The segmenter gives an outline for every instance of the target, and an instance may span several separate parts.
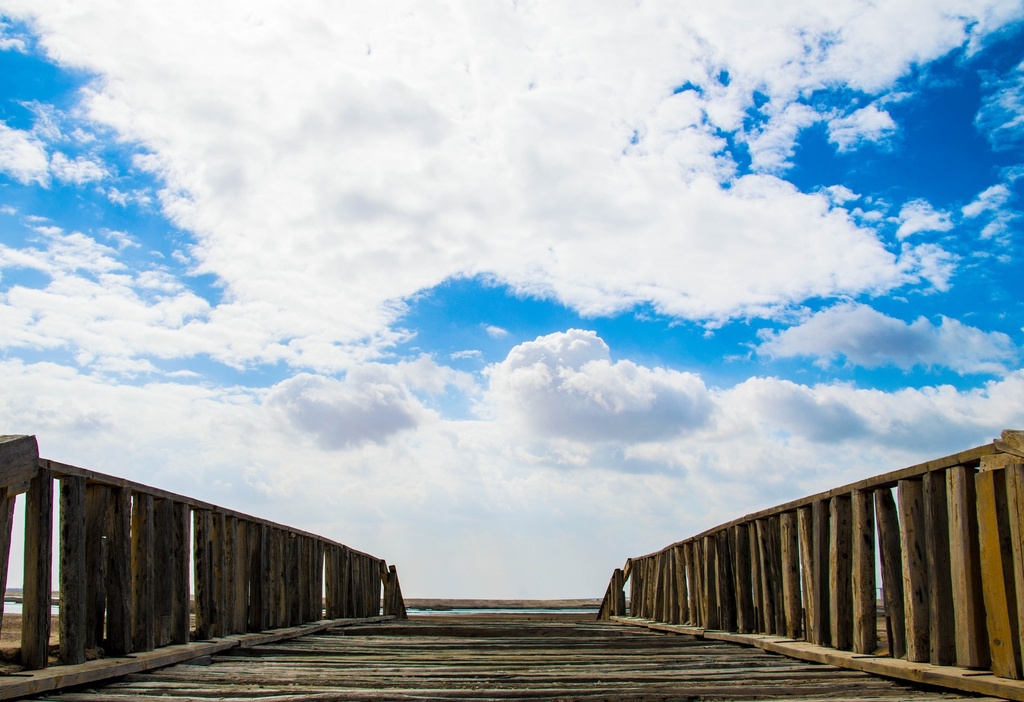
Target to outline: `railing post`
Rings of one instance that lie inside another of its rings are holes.
[[[785,617],[785,636],[795,639],[800,638],[802,634],[802,613],[800,587],[799,539],[796,512],[784,512],[780,517],[781,558],[782,566],[782,604]]]
[[[30,670],[41,669],[47,666],[51,620],[51,568],[53,509],[53,479],[50,470],[40,468],[31,480],[26,502],[25,532],[23,608],[21,640],[21,657],[23,666]]]
[[[678,606],[678,623],[685,624],[689,621],[690,616],[689,607],[689,594],[685,558],[685,548],[681,545],[677,545],[674,549],[674,558],[676,585],[676,595]],[[616,595],[624,599],[621,583]],[[622,606],[618,607],[617,611],[624,612],[624,601]]]
[[[852,526],[850,497],[846,495],[836,495],[830,501],[830,573],[829,578],[831,594],[830,610],[831,646],[839,650],[851,650],[853,641],[852,552]]]
[[[903,658],[906,654],[906,630],[904,602],[900,529],[896,505],[890,488],[879,488],[874,491],[874,496],[883,592],[890,656],[894,658]]]
[[[828,500],[816,500],[812,506],[812,561],[814,588],[812,594],[815,600],[814,611],[815,618],[809,624],[811,642],[826,646],[831,644],[831,601],[829,585],[830,573],[830,509]]]
[[[975,470],[960,464],[947,470],[947,496],[950,530],[950,545],[954,617],[956,637],[957,665],[966,668],[988,668],[991,663],[988,647],[982,589],[975,483]]]
[[[234,602],[233,623],[233,633],[242,633],[247,630],[248,600],[250,593],[251,576],[248,541],[250,530],[247,520],[235,518],[234,523],[234,545],[235,549],[232,598]]]
[[[60,478],[60,554],[59,621],[60,642],[59,657],[62,664],[77,664],[85,661],[87,632],[86,609],[86,572],[85,479],[77,476]]]
[[[741,633],[749,633],[754,631],[756,626],[751,575],[752,566],[750,556],[749,530],[745,524],[740,524],[732,526],[730,532],[731,543],[735,561],[735,590],[737,598],[737,630]]]
[[[876,581],[875,566],[875,539],[873,497],[870,491],[854,490],[852,494],[852,515],[853,537],[852,548],[853,570],[852,579],[853,599],[853,651],[860,654],[874,654],[877,644],[877,611],[875,585]]]
[[[122,656],[131,652],[131,500],[131,492],[128,487],[110,489],[110,520],[108,529],[107,564],[107,647],[109,655]]]
[[[7,487],[0,487],[0,582],[6,583],[9,565],[9,561],[15,502],[15,496],[10,494]],[[0,598],[0,625],[2,625],[4,607],[3,598]]]
[[[923,485],[920,479],[899,480],[897,497],[899,508],[901,549],[903,557],[903,580],[907,638],[907,660],[913,662],[927,662],[930,656],[929,639],[929,613],[925,535],[925,523]]]
[[[193,509],[192,513],[193,519],[193,549],[195,624],[195,636],[197,640],[209,640],[213,635],[213,629],[215,602],[213,587],[214,582],[212,544],[212,524],[210,511],[205,509]]]
[[[719,605],[719,626],[723,629],[729,631],[736,631],[737,613],[733,558],[727,530],[722,530],[713,535],[716,542],[717,560],[717,590]]]
[[[711,629],[717,629],[721,627],[720,614],[720,606],[717,587],[718,583],[717,560],[717,543],[713,536],[705,536],[703,540],[703,580],[705,593],[706,611],[705,627]]]
[[[85,497],[86,575],[86,614],[88,622],[86,636],[86,648],[97,648],[103,644],[106,613],[109,544],[107,534],[111,516],[110,489],[102,485],[87,485]]]
[[[955,631],[953,617],[949,616],[953,611],[950,554],[949,527],[945,471],[933,471],[923,476],[925,523],[925,538],[929,611],[929,661],[937,665],[952,665],[956,659]]]
[[[188,643],[190,630],[189,593],[190,569],[190,533],[191,513],[189,505],[175,501],[172,505],[172,515],[171,564],[170,573],[172,585],[170,642],[176,644]]]
[[[175,583],[174,572],[174,557],[173,542],[174,536],[173,513],[173,501],[166,499],[153,499],[153,617],[154,643],[156,647],[165,646],[171,642],[173,595]]]
[[[133,507],[131,528],[132,614],[131,623],[133,650],[141,652],[153,650],[155,646],[154,582],[154,563],[153,559],[154,543],[154,503],[151,495],[136,492],[133,497]]]

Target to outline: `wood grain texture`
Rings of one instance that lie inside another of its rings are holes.
[[[111,517],[111,505],[110,488],[102,485],[86,485],[86,519],[84,528],[86,536],[86,613],[88,621],[86,636],[86,648],[98,648],[103,643],[106,614],[108,559],[108,533]]]
[[[51,556],[53,545],[53,477],[49,470],[39,469],[31,480],[27,495],[25,514],[25,544],[21,657],[22,665],[29,670],[45,668],[47,663],[51,622]]]
[[[131,530],[132,612],[131,626],[132,632],[133,651],[151,651],[155,646],[154,553],[154,502],[152,496],[136,493],[133,497],[132,520]]]
[[[929,611],[929,659],[932,664],[950,665],[956,662],[956,640],[953,617],[948,615],[954,611],[951,574],[949,528],[946,476],[944,470],[925,474],[922,480],[924,489],[926,559],[928,566],[927,578]]]
[[[60,480],[60,529],[59,624],[59,659],[62,664],[75,664],[84,662],[87,642],[86,592],[87,584],[86,574],[85,481],[82,477],[67,477]]]
[[[891,489],[881,488],[874,491],[876,519],[884,607],[887,621],[889,653],[893,658],[901,658],[906,655],[906,625],[905,620],[900,530],[897,510]]]
[[[906,660],[913,662],[929,661],[930,656],[929,640],[930,636],[928,585],[928,564],[926,550],[926,529],[923,484],[919,478],[900,481],[897,492],[900,526],[900,541],[903,560],[902,568],[907,645]]]
[[[0,435],[0,487],[8,488],[8,494],[14,495],[25,491],[38,470],[39,458],[38,444],[35,436],[17,435]]]
[[[956,637],[957,665],[966,668],[987,668],[990,664],[982,591],[975,483],[975,469],[961,465],[947,469],[947,502],[949,518],[951,581],[953,592],[953,609]]]
[[[829,578],[831,598],[830,603],[830,627],[832,647],[841,650],[851,650],[853,642],[852,543],[852,513],[850,496],[840,495],[830,499],[830,561]]]
[[[853,651],[862,654],[874,654],[877,644],[877,628],[876,579],[875,564],[876,560],[873,497],[871,491],[855,490],[851,497],[852,519],[852,584],[853,606]]]
[[[803,617],[801,595],[799,534],[796,511],[780,514],[780,528],[783,598],[783,608],[785,620],[785,635],[791,638],[798,638],[802,636],[802,623]]]
[[[0,487],[0,582],[7,582],[12,532],[14,518],[15,496],[9,493],[7,487]],[[0,598],[0,621],[1,623],[4,609],[4,604]]]

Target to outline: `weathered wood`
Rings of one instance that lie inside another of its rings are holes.
[[[269,611],[270,607],[269,588],[270,579],[269,566],[269,551],[268,534],[269,528],[264,525],[249,521],[249,533],[248,540],[250,564],[251,582],[248,606],[248,631],[260,631],[269,628]]]
[[[796,512],[787,512],[780,515],[780,530],[782,575],[782,603],[785,626],[785,635],[791,638],[798,638],[802,636],[802,617],[799,550],[799,537]]]
[[[704,569],[703,580],[705,591],[705,598],[707,605],[706,628],[717,629],[721,627],[720,610],[720,605],[718,593],[718,561],[717,542],[713,534],[703,538]]]
[[[339,615],[344,618],[354,617],[352,606],[352,551],[346,547],[340,547],[339,562],[340,577],[339,581],[343,589],[341,598],[342,610]],[[632,613],[637,601],[635,599],[630,601],[630,612]],[[637,584],[633,575],[631,575],[631,585]]]
[[[1024,465],[1018,463],[1006,467],[1004,474],[1006,489],[1008,516],[1007,524],[1011,548],[1015,589],[1015,598],[1017,613],[1017,627],[1020,643],[1018,650],[1024,652]],[[1004,440],[1011,434],[1014,441],[1024,436],[1024,432],[1003,432]]]
[[[811,642],[825,646],[831,644],[831,596],[829,585],[831,567],[830,544],[830,506],[828,501],[820,500],[812,503],[812,542],[813,556],[812,560],[814,591],[813,596],[815,600],[814,613],[815,618],[809,622]]]
[[[210,610],[210,637],[219,637],[227,634],[225,617],[227,606],[227,575],[226,560],[227,552],[226,515],[221,511],[212,511],[210,515],[211,525],[211,542],[210,549],[211,571],[211,583],[212,589],[211,598],[212,606]]]
[[[212,546],[212,524],[211,513],[207,510],[192,510],[193,522],[193,556],[195,623],[195,640],[210,640],[213,635],[213,623],[215,615],[214,580]]]
[[[0,486],[0,582],[7,583],[12,530],[14,518],[15,496],[9,493],[8,488]],[[0,598],[0,624],[2,624],[4,607],[3,598]]]
[[[102,485],[87,485],[85,495],[85,523],[84,528],[86,539],[86,613],[87,619],[86,648],[98,648],[103,643],[107,593],[108,553],[108,533],[111,516],[110,488]]]
[[[750,549],[752,600],[754,611],[754,619],[755,625],[754,632],[766,632],[769,628],[765,615],[764,598],[762,583],[760,547],[756,521],[741,526],[747,530]]]
[[[750,545],[749,532],[746,525],[734,525],[730,530],[732,545],[732,550],[735,560],[735,590],[737,598],[737,631],[744,633],[754,632],[756,625],[751,576],[752,568],[750,556]]]
[[[904,603],[900,528],[895,501],[890,488],[879,488],[874,491],[874,495],[884,606],[887,621],[889,653],[893,658],[903,658],[906,654],[906,629]]]
[[[699,612],[698,581],[694,556],[694,547],[692,543],[688,542],[682,544],[684,559],[684,567],[687,573],[688,600],[689,617],[686,622],[696,624],[699,620],[700,616]]]
[[[737,627],[737,611],[733,555],[730,547],[729,534],[728,530],[723,530],[715,534],[717,555],[717,575],[718,579],[717,588],[719,607],[719,624],[721,628],[730,631],[735,631]]]
[[[785,614],[783,608],[780,537],[777,516],[771,516],[757,521],[762,592],[765,615],[766,632],[774,634],[783,634],[785,630]]]
[[[953,611],[949,530],[945,471],[937,471],[923,476],[925,519],[925,539],[929,612],[929,662],[939,665],[952,665],[956,659],[956,644],[953,618],[949,615]]]
[[[80,477],[67,477],[60,480],[60,555],[59,602],[59,659],[62,664],[75,664],[84,662],[86,647],[86,591],[85,479]]]
[[[707,627],[708,608],[707,595],[705,584],[705,573],[704,552],[702,540],[698,539],[690,543],[692,559],[694,582],[694,593],[696,606],[695,619],[698,626]]]
[[[111,491],[110,520],[108,529],[107,562],[108,579],[107,584],[107,636],[105,650],[112,655],[126,655],[132,651],[131,630],[131,493],[129,488],[116,488]]]
[[[689,596],[684,549],[681,545],[674,548],[674,559],[676,571],[676,582],[678,606],[679,609],[678,614],[679,623],[685,623],[689,621]],[[625,613],[625,607],[616,607],[620,613]]]
[[[980,471],[975,477],[980,543],[983,594],[992,670],[997,676],[1021,680],[1020,646],[1013,577],[1012,548],[1010,541],[1004,470]]]
[[[988,668],[991,660],[989,655],[982,590],[974,469],[960,465],[949,468],[947,472],[947,496],[950,532],[950,556],[953,596],[953,609],[956,637],[957,665],[966,668]]]
[[[39,456],[37,440],[35,436],[15,435],[0,435],[0,487],[7,488],[9,495],[14,495],[25,491],[38,470]]]
[[[875,537],[873,499],[871,491],[857,490],[851,495],[852,519],[852,585],[853,607],[853,651],[862,654],[874,654],[877,644],[877,621],[875,557]]]
[[[173,547],[174,530],[173,517],[173,502],[165,499],[153,500],[153,627],[155,647],[168,645],[171,641],[173,591],[175,582],[174,574]]]
[[[831,595],[830,608],[831,647],[841,650],[852,650],[853,640],[852,544],[852,521],[851,500],[849,496],[834,496],[830,503],[830,562],[829,579]]]
[[[805,638],[812,642],[817,623],[821,615],[817,608],[816,589],[814,577],[815,570],[814,561],[814,540],[813,509],[809,506],[798,508],[797,514],[799,546],[801,566],[802,598],[805,620]]]
[[[174,501],[172,505],[172,547],[170,572],[172,580],[171,607],[171,633],[170,642],[174,644],[184,644],[188,642],[191,627],[189,607],[189,598],[191,571],[190,564],[191,533],[190,528],[192,519],[190,507],[185,503]]]
[[[925,538],[925,517],[923,487],[921,479],[912,479],[899,482],[898,490],[901,548],[903,559],[903,582],[907,640],[907,660],[914,662],[928,661],[930,656],[929,633],[928,568]]]
[[[653,604],[650,618],[656,621],[667,621],[665,614],[667,608],[665,602],[667,590],[664,586],[664,580],[666,568],[665,565],[664,552],[652,559],[653,573],[652,584]]]
[[[225,515],[223,525],[224,532],[222,538],[224,552],[223,563],[223,583],[222,636],[237,633],[235,618],[236,608],[235,596],[237,591],[237,586],[235,581],[236,575],[237,546],[236,541],[237,534],[236,530],[237,518]]]
[[[25,511],[25,547],[21,652],[22,665],[29,670],[45,668],[47,663],[51,621],[51,568],[53,509],[53,477],[49,470],[40,467],[30,482]]]
[[[234,605],[233,624],[233,633],[241,633],[246,631],[247,625],[249,588],[250,580],[250,566],[248,542],[249,529],[247,522],[241,519],[233,518],[234,523],[235,537],[234,542],[235,552],[233,580],[234,585],[233,596]]]
[[[154,572],[154,502],[151,495],[136,493],[133,497],[133,504],[131,534],[132,547],[131,552],[132,590],[132,643],[134,651],[151,651],[155,646],[155,635]]]
[[[294,534],[288,534],[286,541],[287,578],[286,583],[287,609],[286,626],[295,626],[301,623],[301,601],[300,597],[302,590],[300,579],[301,575],[300,569],[301,561],[301,547],[298,536]]]

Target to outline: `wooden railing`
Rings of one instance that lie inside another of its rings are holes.
[[[324,537],[138,483],[39,458],[35,436],[0,436],[0,583],[6,581],[15,495],[25,492],[25,561],[20,661],[26,670],[39,670],[49,665],[51,625],[51,563],[54,548],[59,555],[59,663],[70,666],[83,663],[91,651],[114,657],[200,641],[283,628],[328,619],[380,617],[383,584],[385,616],[405,617],[405,608],[395,567],[380,559]],[[54,481],[59,481],[59,538],[53,539]],[[190,616],[190,584],[193,584],[194,622]]]
[[[800,657],[968,690],[1024,699],[1024,684],[987,685],[994,678],[1021,680],[1024,614],[1024,432],[1005,431],[999,441],[952,456],[878,476],[748,515],[671,545],[655,553],[631,559],[612,575],[598,618],[621,619],[627,614],[624,584],[629,581],[631,618],[675,626],[675,630],[746,642]],[[880,651],[877,633],[879,608],[876,588],[880,588],[886,646]]]

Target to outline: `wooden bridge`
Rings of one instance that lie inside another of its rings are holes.
[[[1021,658],[1024,606],[1024,432],[1004,432],[1001,440],[949,457],[889,473],[744,517],[628,562],[613,573],[598,619],[577,615],[408,616],[394,565],[333,540],[159,489],[40,458],[34,437],[0,436],[0,576],[6,579],[15,498],[25,500],[25,572],[19,649],[0,671],[0,700],[21,697],[90,701],[124,699],[555,699],[978,699],[977,695],[1024,700]],[[51,589],[59,590],[57,630],[51,632]],[[55,551],[60,563],[59,583],[52,582],[50,564]],[[53,533],[57,481],[60,534]],[[882,617],[875,589],[881,583]]]

